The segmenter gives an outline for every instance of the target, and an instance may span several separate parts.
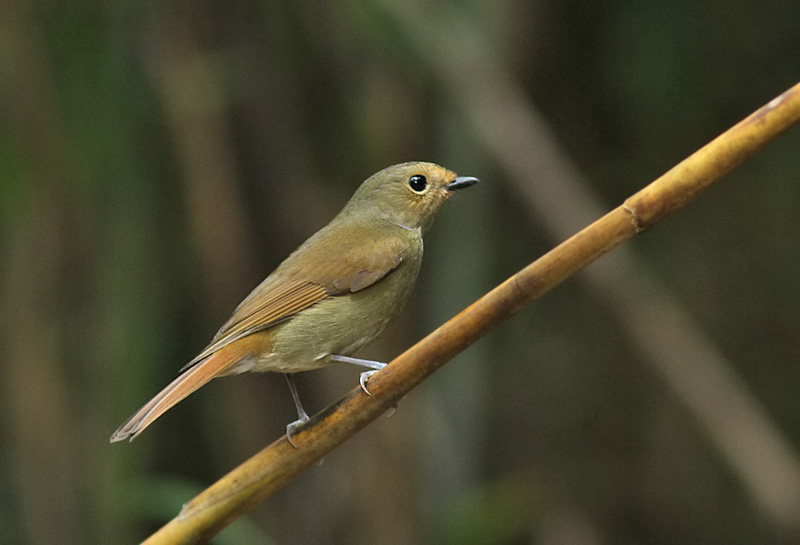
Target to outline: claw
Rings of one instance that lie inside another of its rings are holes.
[[[367,387],[367,383],[368,379],[378,371],[376,370],[369,371],[361,372],[359,382],[362,389],[369,397],[373,395],[368,391]]]
[[[310,419],[307,415],[287,425],[286,430],[286,435],[288,441],[292,447],[297,448],[297,446],[292,439],[292,435],[303,427]]]

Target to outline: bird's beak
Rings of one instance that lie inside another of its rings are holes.
[[[460,177],[455,177],[457,178],[446,186],[449,191],[452,191],[468,187],[478,183],[478,179],[474,177],[469,177],[464,176]]]

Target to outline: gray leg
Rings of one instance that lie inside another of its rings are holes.
[[[286,428],[288,441],[293,446],[295,446],[292,439],[292,434],[309,421],[309,417],[301,404],[298,392],[294,380],[294,375],[287,373],[285,375],[294,402],[298,415],[298,420],[291,423]]]
[[[362,389],[367,395],[371,395],[366,386],[369,377],[385,367],[387,364],[385,363],[369,360],[337,355],[330,355],[330,360],[334,361],[353,364],[372,369],[371,371],[366,371],[361,373],[359,381]]]

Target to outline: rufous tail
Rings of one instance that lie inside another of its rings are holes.
[[[165,412],[213,378],[227,374],[231,366],[241,360],[243,355],[240,350],[236,350],[233,345],[228,345],[183,372],[171,383],[127,420],[111,435],[110,442],[116,442],[134,438]]]

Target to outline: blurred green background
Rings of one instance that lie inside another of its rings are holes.
[[[426,239],[426,259],[414,299],[397,323],[361,355],[387,361],[480,295],[799,80],[800,3],[791,1],[576,2],[567,0],[274,2],[5,1],[0,19],[0,468],[0,544],[135,544],[177,514],[182,503],[282,434],[295,411],[282,376],[253,374],[213,382],[174,408],[132,444],[107,444],[112,430],[173,378],[206,343],[240,300],[298,244],[333,217],[363,179],[387,165],[408,160],[431,160],[483,183],[451,200]],[[477,343],[401,402],[393,417],[380,419],[220,535],[213,543],[350,544],[786,544],[800,541],[800,242],[800,130],[794,129],[771,144],[687,209],[580,274]],[[307,408],[317,412],[357,384],[357,368],[306,372],[298,380]]]

